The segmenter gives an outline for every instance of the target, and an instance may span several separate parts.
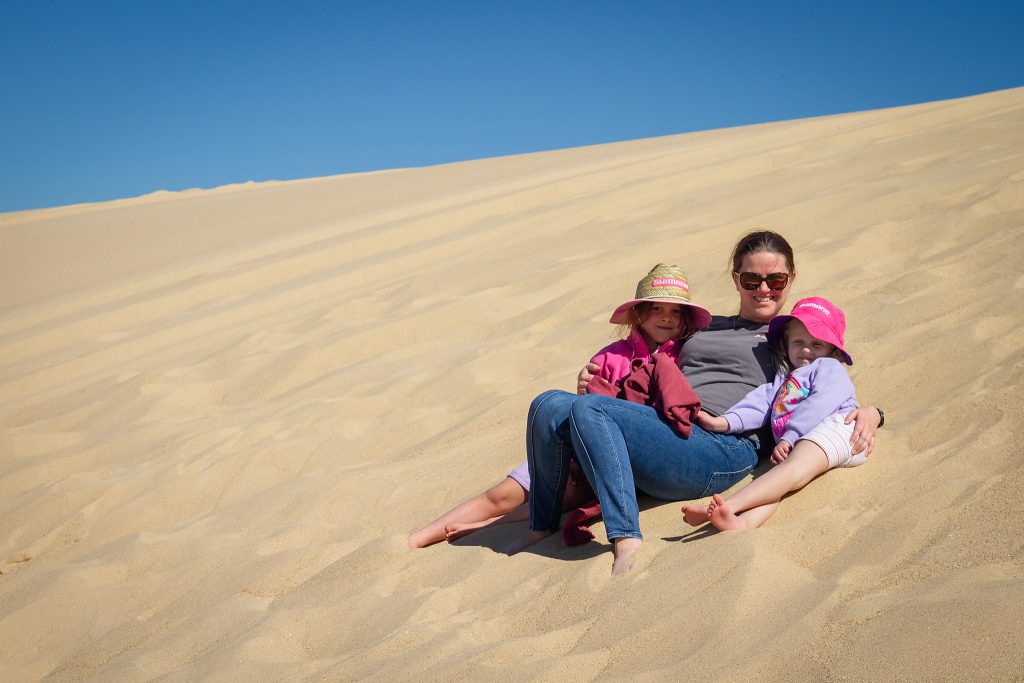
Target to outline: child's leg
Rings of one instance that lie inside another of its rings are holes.
[[[828,459],[824,451],[816,443],[801,439],[793,448],[787,459],[756,479],[732,496],[726,501],[717,493],[708,509],[711,523],[720,530],[740,530],[758,527],[772,515],[783,495],[799,489],[828,469]]]
[[[711,512],[716,506],[729,504],[716,493],[717,500],[713,499],[712,503],[706,506],[700,505],[686,505],[682,507],[684,519],[690,526],[698,526],[711,521]],[[747,528],[754,528],[762,525],[778,507],[779,503],[772,503],[749,509],[743,513],[743,520]]]
[[[714,494],[711,504],[707,507],[706,512],[709,521],[719,530],[744,530],[760,527],[775,512],[780,503],[776,502],[758,506],[739,513],[733,513],[730,503],[724,499],[718,494]]]
[[[407,543],[410,548],[421,548],[446,539],[445,525],[490,520],[512,511],[526,503],[528,493],[520,484],[510,477],[506,477],[502,481],[483,492],[461,503],[408,537]]]
[[[529,509],[525,503],[505,514],[480,521],[470,522],[449,522],[444,525],[446,540],[450,542],[458,539],[476,530],[496,525],[529,520]]]
[[[444,528],[446,537],[449,542],[456,540],[476,530],[496,525],[529,520],[529,509],[525,503],[503,515],[485,520],[473,522],[456,522],[445,524]],[[563,502],[563,511],[569,511],[581,506],[593,500],[594,494],[588,485],[582,485],[570,481],[567,486]]]

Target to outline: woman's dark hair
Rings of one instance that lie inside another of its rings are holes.
[[[786,258],[790,274],[796,271],[795,263],[792,248],[785,238],[775,232],[764,230],[758,230],[746,234],[738,240],[731,255],[730,264],[732,272],[739,272],[742,266],[743,257],[750,254],[766,252],[780,254]]]
[[[739,272],[742,267],[742,261],[745,256],[757,253],[773,253],[785,256],[790,274],[796,271],[795,261],[792,248],[786,239],[777,233],[766,230],[756,230],[746,234],[738,240],[731,255],[729,265],[732,272]],[[786,347],[786,334],[782,333],[771,345],[770,349],[774,363],[781,372],[788,373],[793,369],[790,365]]]

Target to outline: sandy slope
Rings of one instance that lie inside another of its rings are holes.
[[[1024,564],[1022,368],[1024,364],[1024,88],[948,102],[420,169],[157,195],[120,202],[0,215],[0,664],[6,680],[268,679],[409,680],[948,679],[1024,678]],[[604,542],[567,550],[552,539],[513,559],[492,551],[523,527],[481,533],[461,544],[408,552],[404,535],[450,505],[497,480],[522,458],[523,417],[531,397],[547,387],[570,387],[581,362],[611,338],[607,315],[656,261],[677,262],[688,270],[699,301],[722,314],[737,308],[724,268],[729,247],[740,232],[760,225],[778,229],[794,242],[800,275],[794,295],[825,294],[846,309],[859,396],[886,408],[888,423],[869,466],[831,473],[790,499],[765,529],[743,534],[691,533],[673,504],[652,502],[641,517],[648,537],[640,567],[618,581],[607,578],[611,557]]]

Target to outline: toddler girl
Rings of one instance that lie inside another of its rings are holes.
[[[842,363],[852,364],[852,358],[844,349],[845,316],[841,310],[824,298],[810,297],[796,302],[790,315],[776,316],[769,325],[768,340],[777,349],[780,371],[774,382],[761,385],[721,416],[712,416],[702,411],[694,420],[705,430],[724,433],[744,432],[760,428],[769,421],[777,442],[771,456],[774,467],[726,500],[716,493],[709,506],[687,505],[682,508],[685,521],[694,526],[710,521],[718,530],[740,530],[758,527],[770,517],[785,494],[801,488],[828,469],[855,466],[866,461],[867,455],[853,453],[850,441],[854,425],[846,424],[845,415],[858,407],[853,386]]]
[[[599,367],[593,382],[604,386],[619,385],[630,374],[633,360],[647,361],[655,353],[664,353],[676,361],[686,339],[710,324],[711,316],[707,310],[692,303],[685,273],[677,267],[658,264],[638,283],[635,297],[616,308],[610,319],[611,323],[625,326],[628,332],[626,337],[600,350],[591,361]],[[526,503],[529,495],[530,481],[527,463],[524,462],[499,483],[453,508],[426,526],[410,535],[407,542],[410,548],[424,547],[445,539],[451,541],[479,528],[501,523],[527,520],[529,515]],[[572,509],[592,499],[593,494],[582,475],[570,481],[563,503],[564,509]]]

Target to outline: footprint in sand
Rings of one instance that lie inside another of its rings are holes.
[[[21,553],[10,556],[7,560],[8,566],[0,567],[0,574],[9,574],[18,569],[22,565],[26,563],[32,559],[32,556],[24,553]]]

